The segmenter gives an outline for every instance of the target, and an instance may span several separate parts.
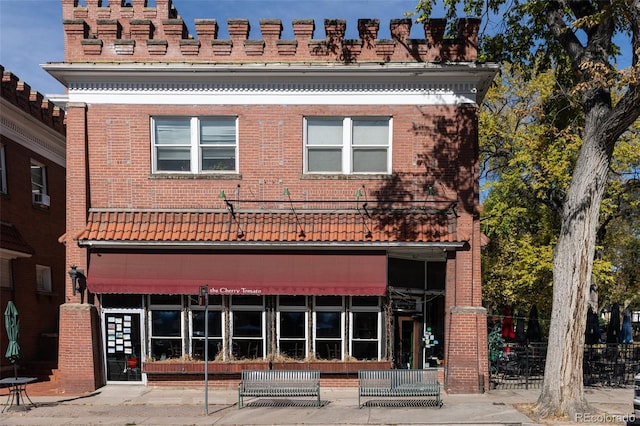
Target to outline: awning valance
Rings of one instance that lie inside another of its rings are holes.
[[[92,254],[87,275],[88,289],[95,293],[149,294],[197,294],[200,286],[208,285],[210,294],[281,295],[385,295],[387,279],[387,262],[385,252],[359,253],[325,253],[319,254],[297,253],[223,253],[219,254],[155,253],[110,253]]]

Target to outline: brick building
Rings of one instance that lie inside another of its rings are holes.
[[[292,21],[294,40],[281,39],[283,24],[279,19],[261,19],[256,33],[245,18],[228,20],[229,39],[219,39],[216,19],[197,19],[193,37],[169,0],[157,0],[152,8],[143,0],[100,7],[99,1],[62,0],[66,60],[44,67],[68,88],[67,121],[68,210],[66,235],[67,265],[83,273],[77,281],[67,280],[67,302],[61,307],[60,367],[66,391],[92,390],[109,380],[154,383],[203,380],[205,312],[198,295],[203,286],[208,293],[208,355],[213,384],[233,385],[238,376],[214,374],[251,366],[321,368],[324,383],[353,384],[355,370],[365,365],[399,368],[439,365],[448,392],[480,392],[487,382],[486,314],[481,304],[478,186],[477,108],[497,68],[476,62],[477,19],[460,20],[458,39],[444,38],[445,21],[433,19],[425,24],[425,39],[410,39],[410,19],[391,20],[391,39],[378,39],[378,19],[358,20],[359,39],[345,39],[345,20],[325,19],[323,38],[315,38],[316,22],[305,19]]]
[[[2,316],[9,301],[13,301],[19,313],[21,326],[19,340],[22,356],[18,363],[20,375],[40,376],[56,368],[59,316],[59,307],[64,303],[65,287],[65,249],[57,240],[65,231],[65,137],[64,112],[12,73],[0,66],[2,73],[0,104],[0,306]],[[14,374],[14,367],[5,356],[8,343],[3,317],[0,333],[0,362],[2,378]]]

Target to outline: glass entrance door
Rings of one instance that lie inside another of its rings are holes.
[[[106,366],[107,381],[128,382],[142,382],[141,370],[143,357],[142,344],[143,340],[141,324],[142,312],[129,310],[104,310],[102,318]]]
[[[418,340],[421,336],[419,332],[420,328],[420,322],[410,316],[398,316],[396,323],[395,342],[396,364],[396,368],[408,369],[415,368],[421,368],[421,363],[422,359],[419,355],[419,350],[420,346]]]

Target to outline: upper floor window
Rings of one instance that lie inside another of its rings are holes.
[[[47,266],[40,265],[36,265],[36,274],[37,290],[42,292],[46,292],[48,293],[52,292],[51,268]]]
[[[391,157],[390,153],[392,122],[389,117],[306,117],[305,122],[305,173],[339,173],[343,174],[362,173],[390,173],[391,165]]]
[[[233,172],[237,171],[237,117],[154,117],[152,121],[153,155],[153,171],[161,173],[171,172],[200,173]]]
[[[31,159],[30,167],[31,169],[31,179],[32,201],[35,204],[39,204],[47,206],[49,205],[49,199],[47,185],[47,172],[46,167],[42,164]]]
[[[7,177],[6,173],[5,150],[5,146],[0,144],[0,193],[5,194],[7,193]]]

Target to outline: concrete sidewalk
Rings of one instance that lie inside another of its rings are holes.
[[[529,425],[536,423],[518,410],[515,405],[535,402],[540,390],[496,390],[480,395],[443,395],[444,407],[358,407],[358,388],[321,388],[321,397],[324,405],[320,408],[313,407],[310,400],[248,399],[249,407],[237,409],[237,390],[210,388],[208,395],[208,414],[205,414],[204,387],[156,387],[118,384],[106,386],[88,395],[77,397],[51,396],[35,396],[31,398],[37,406],[26,411],[9,410],[0,416],[0,425],[95,425],[99,424],[128,425],[200,425],[208,424],[233,425],[327,425],[335,424],[364,425]],[[590,417],[569,422],[556,422],[552,424],[624,424],[623,419],[632,413],[632,388],[587,388],[587,397],[594,407],[610,416]]]

